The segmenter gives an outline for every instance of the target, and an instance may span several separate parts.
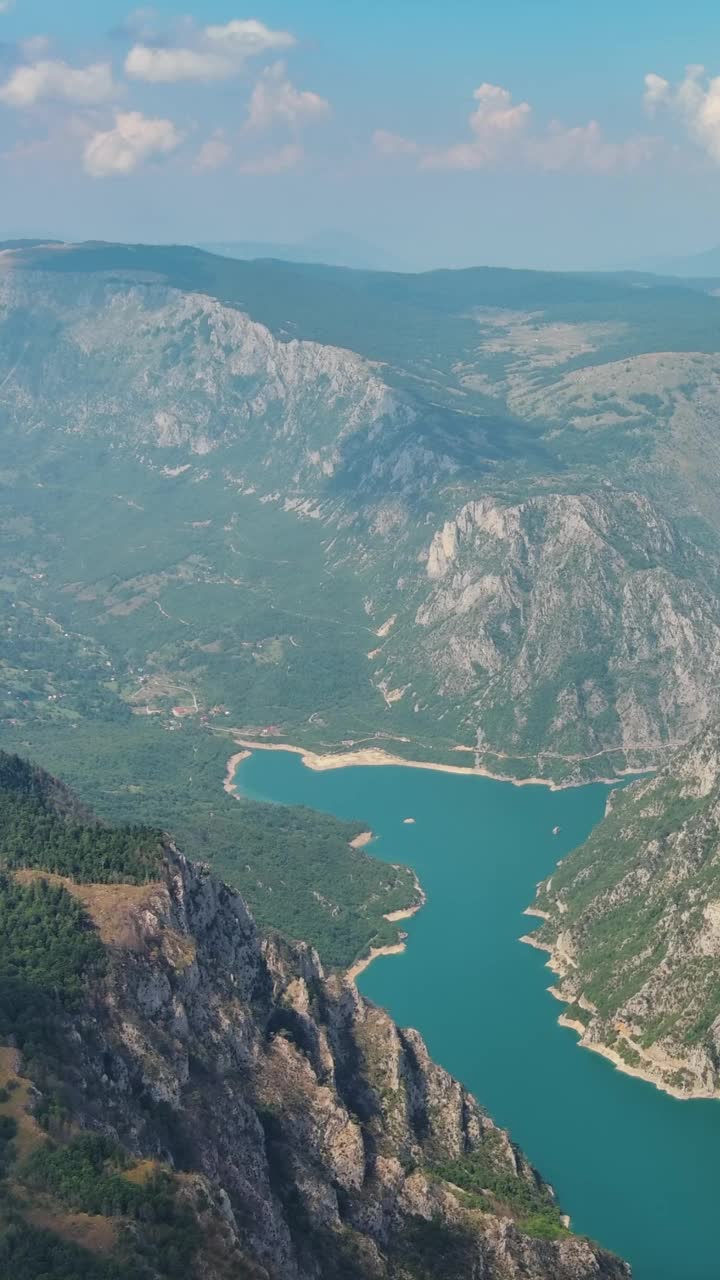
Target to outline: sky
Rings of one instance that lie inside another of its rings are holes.
[[[140,9],[112,0],[0,0],[0,235],[161,242],[337,243],[341,236],[367,243],[378,262],[410,269],[477,264],[562,268],[613,267],[701,251],[720,242],[720,5],[704,0],[443,0],[258,0],[246,9],[235,0],[185,0],[189,9],[164,1]]]

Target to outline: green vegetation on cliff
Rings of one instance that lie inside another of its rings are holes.
[[[555,950],[563,975],[561,992],[571,1003],[582,997],[586,1039],[612,1046],[626,1064],[641,1070],[662,1085],[685,1092],[716,1093],[720,1090],[720,985],[717,974],[720,957],[720,736],[714,724],[674,756],[663,771],[612,794],[609,812],[583,845],[568,856],[539,890],[538,906],[549,915],[535,936]]]
[[[88,983],[102,974],[105,959],[104,950],[81,905],[63,888],[40,879],[28,885],[17,884],[6,875],[0,873],[0,919],[2,923],[2,944],[0,948],[0,1037],[11,1038],[29,1055],[44,1055],[49,1045],[55,1044],[55,1026],[59,1017],[76,1007]],[[39,862],[43,851],[38,848]]]
[[[137,1274],[129,1270],[126,1262],[107,1259],[71,1242],[65,1241],[54,1232],[33,1227],[19,1214],[3,1207],[0,1211],[0,1274],[16,1280],[136,1280]]]
[[[38,868],[79,882],[106,883],[124,882],[143,883],[157,877],[162,861],[161,832],[128,828],[111,828],[87,821],[80,822],[58,810],[53,791],[42,781],[40,772],[19,757],[0,752],[0,868],[11,870]]]
[[[461,1157],[436,1166],[435,1171],[438,1176],[464,1193],[460,1200],[467,1208],[475,1208],[488,1212],[497,1212],[499,1207],[515,1219],[525,1233],[542,1239],[561,1239],[571,1235],[563,1222],[561,1211],[546,1184],[535,1178],[525,1169],[522,1174],[512,1172],[502,1148],[500,1134],[491,1134],[476,1150]]]
[[[128,727],[79,721],[72,733],[53,725],[34,727],[20,735],[22,750],[54,772],[60,773],[85,803],[110,822],[168,829],[184,851],[197,860],[209,862],[221,877],[241,891],[259,924],[313,944],[327,966],[347,967],[373,943],[396,942],[398,931],[383,915],[416,902],[417,892],[412,874],[407,868],[391,866],[348,844],[364,827],[363,822],[347,823],[309,809],[264,805],[228,795],[221,786],[233,740],[188,727],[177,733],[167,733],[152,719],[133,717]],[[134,856],[138,834],[112,830],[104,837]],[[149,875],[152,879],[152,850],[158,846],[151,839],[147,847],[150,853]],[[117,879],[128,879],[129,862]]]

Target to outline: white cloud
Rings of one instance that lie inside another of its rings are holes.
[[[190,49],[159,48],[135,45],[128,54],[125,63],[126,74],[132,78],[154,83],[171,83],[190,80],[207,82],[226,78],[233,73],[233,65],[213,53]]]
[[[421,149],[418,143],[390,131],[379,129],[374,132],[372,139],[373,146],[383,155],[417,155]]]
[[[659,105],[667,101],[670,88],[669,82],[665,79],[653,73],[648,73],[644,79],[645,86],[644,101],[646,109],[652,114]]]
[[[619,142],[607,140],[598,122],[592,121],[585,125],[567,128],[558,123],[551,124],[546,133],[527,142],[526,151],[529,161],[545,172],[574,172],[607,173],[632,171],[651,158],[657,147],[658,139],[639,135]]]
[[[284,62],[277,62],[263,72],[252,93],[249,110],[248,127],[256,129],[266,129],[280,123],[296,128],[327,116],[330,110],[329,102],[316,93],[308,90],[298,90],[287,77]]]
[[[387,156],[414,157],[419,169],[475,171],[504,165],[553,172],[565,171],[607,173],[632,169],[645,161],[656,148],[657,139],[635,135],[619,142],[606,139],[597,121],[569,128],[555,121],[542,130],[532,130],[532,108],[526,101],[515,103],[510,92],[501,86],[483,82],[474,92],[475,107],[468,119],[470,134],[468,138],[441,148],[428,146],[385,130],[377,130],[373,136],[374,149]]]
[[[83,68],[74,68],[62,61],[43,60],[26,65],[18,66],[4,85],[0,87],[0,101],[10,106],[20,108],[32,106],[43,98],[83,105],[99,104],[117,96],[118,90],[113,81],[110,63],[95,63]]]
[[[499,154],[528,124],[532,110],[527,102],[513,104],[511,92],[500,86],[484,83],[472,93],[477,105],[468,120],[473,137],[470,141],[457,143],[446,149],[427,151],[422,160],[422,167],[472,170],[488,167],[497,159]]]
[[[655,73],[651,73],[645,77],[645,105],[652,111],[662,108],[669,110],[684,126],[690,138],[716,162],[720,163],[720,76],[709,77],[701,64],[687,67],[684,79],[675,86]]]
[[[479,137],[512,134],[523,128],[529,117],[531,109],[527,101],[513,105],[511,92],[501,87],[485,82],[474,91],[473,96],[479,105],[470,117],[470,125],[473,132]]]
[[[173,122],[167,119],[146,117],[137,111],[116,114],[114,127],[110,130],[94,133],[87,142],[84,151],[84,166],[87,173],[94,177],[129,174],[145,161],[173,152],[182,143],[182,137]]]
[[[236,56],[243,59],[260,54],[269,50],[292,47],[296,42],[295,38],[291,33],[284,31],[273,31],[258,20],[233,20],[223,26],[213,25],[204,28],[203,40],[210,46],[214,45],[223,50],[231,50]]]
[[[225,166],[229,161],[232,155],[232,146],[227,142],[223,129],[217,129],[213,135],[202,144],[195,159],[193,167],[196,172],[210,172]]]
[[[272,175],[290,171],[296,168],[301,164],[304,157],[303,147],[296,143],[292,143],[279,148],[262,156],[244,161],[240,166],[240,172],[244,174],[267,175]]]
[[[137,43],[130,49],[125,62],[125,72],[132,78],[154,83],[169,83],[183,81],[211,82],[227,79],[241,72],[248,58],[273,50],[288,48],[295,44],[295,39],[289,32],[272,30],[257,20],[232,20],[223,26],[214,25],[198,28],[191,22],[184,22],[179,33],[182,43],[160,45]]]

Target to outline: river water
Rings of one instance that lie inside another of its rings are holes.
[[[541,786],[518,787],[483,778],[401,767],[354,767],[323,772],[309,771],[295,753],[257,751],[238,768],[238,789],[253,798],[314,807],[347,819],[360,818],[377,834],[369,853],[414,867],[427,894],[427,906],[403,926],[410,936],[405,954],[376,960],[358,981],[363,994],[388,1008],[395,1020],[421,1031],[434,1058],[460,1079],[510,1133],[553,1186],[576,1231],[590,1236],[631,1261],[635,1280],[719,1280],[720,1101],[677,1101],[644,1082],[625,1076],[598,1055],[578,1048],[575,1033],[556,1024],[560,1005],[546,992],[551,979],[543,954],[517,941],[534,924],[522,911],[533,900],[535,883],[550,873],[557,859],[583,840],[603,813],[608,788],[597,784],[553,793]]]

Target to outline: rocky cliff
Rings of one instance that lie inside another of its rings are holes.
[[[5,787],[2,818],[16,833],[0,884],[10,929],[0,994],[0,1026],[7,1048],[0,1048],[0,1139],[15,1139],[4,1155],[5,1188],[0,1203],[0,1258],[21,1257],[23,1227],[45,1241],[72,1241],[78,1274],[115,1278],[115,1259],[124,1277],[202,1276],[204,1280],[314,1280],[356,1277],[576,1280],[628,1277],[626,1265],[564,1229],[551,1193],[520,1152],[458,1083],[432,1062],[418,1033],[400,1029],[342,977],[326,977],[312,949],[259,933],[240,897],[166,842],[160,847],[133,831],[104,846],[102,882],[44,872],[33,832],[53,830],[54,860],[92,856],[93,827],[57,825],[50,801],[20,801]],[[125,883],[113,882],[108,848],[135,850]],[[37,969],[62,958],[51,988],[41,985]],[[39,917],[44,919],[43,957],[29,958]],[[8,990],[23,982],[25,1013],[14,1004]],[[62,921],[74,911],[71,944]]]
[[[9,633],[3,635],[0,727],[51,722],[59,735],[72,719],[126,711],[170,716],[174,704],[206,713],[221,705],[244,730],[270,722],[292,742],[322,750],[394,738],[400,752],[448,761],[459,744],[497,773],[576,781],[667,758],[668,746],[692,737],[706,711],[720,711],[718,670],[720,515],[715,498],[720,465],[712,424],[719,386],[715,355],[691,346],[715,340],[706,296],[647,290],[525,273],[450,273],[426,278],[370,276],[278,264],[229,262],[189,249],[83,246],[5,252],[0,260],[0,434],[13,467],[0,472],[0,521],[11,546],[5,589],[54,653],[34,644],[28,674]],[[59,689],[48,679],[61,638],[68,672]]]
[[[434,675],[445,704],[455,704],[469,736],[474,734],[480,760],[489,753],[532,753],[545,769],[563,763],[568,774],[592,753],[610,769],[614,749],[623,760],[644,759],[665,742],[680,741],[697,727],[716,700],[720,665],[720,616],[715,593],[697,572],[703,551],[645,496],[604,486],[594,493],[551,493],[514,503],[487,496],[466,504],[433,534],[425,563],[426,587],[415,617],[415,648]],[[387,649],[397,663],[392,640]]]
[[[607,815],[584,845],[564,859],[550,879],[539,886],[537,901],[529,912],[545,918],[530,940],[550,951],[550,963],[560,977],[557,993],[569,1006],[566,1016],[579,1030],[582,1044],[609,1055],[622,1069],[637,1073],[680,1097],[720,1096],[720,1002],[717,979],[720,942],[720,735],[716,726],[705,730],[657,775],[612,793]]]

